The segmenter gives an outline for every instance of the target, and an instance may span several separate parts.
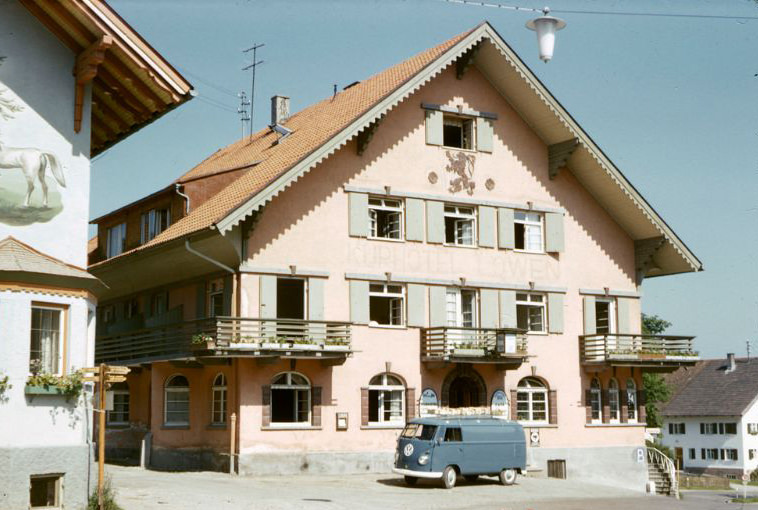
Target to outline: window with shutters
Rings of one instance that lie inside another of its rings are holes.
[[[544,253],[544,218],[543,214],[539,212],[519,211],[514,211],[514,232],[515,250],[520,251],[536,253]]]
[[[446,326],[472,328],[477,327],[478,322],[476,290],[453,288],[446,288]]]
[[[548,424],[548,387],[538,379],[529,377],[523,379],[518,383],[517,392],[517,405],[516,409],[517,413],[516,419],[519,421],[540,424]]]
[[[222,278],[211,281],[207,286],[208,295],[207,300],[207,316],[210,317],[224,316],[224,282]]]
[[[32,374],[40,373],[57,374],[62,373],[61,359],[63,327],[64,323],[65,309],[52,305],[46,306],[41,304],[32,306],[31,311],[30,352],[29,369]]]
[[[403,202],[399,200],[395,200],[370,197],[368,201],[368,210],[370,227],[369,232],[369,237],[375,239],[380,239],[403,240]]]
[[[524,329],[529,333],[547,333],[546,316],[546,295],[537,293],[516,293],[517,328]]]
[[[715,448],[705,448],[701,450],[701,460],[719,460],[719,449]]]
[[[294,372],[286,372],[275,376],[271,385],[271,425],[310,424],[311,418],[311,385],[307,378],[301,374]]]
[[[721,452],[721,458],[722,460],[733,461],[737,461],[738,459],[738,450],[736,449],[722,449]]]
[[[108,425],[125,425],[129,423],[129,407],[130,401],[128,384],[124,382],[114,384],[111,388],[113,395],[113,409],[107,412],[106,418]]]
[[[597,335],[611,334],[616,332],[615,317],[615,300],[612,299],[596,298],[595,303],[596,333]]]
[[[61,484],[63,476],[59,474],[48,474],[44,475],[32,475],[30,478],[30,489],[29,508],[46,508],[50,509],[57,508],[61,508]]]
[[[635,381],[632,379],[628,379],[626,387],[626,402],[628,415],[627,421],[630,423],[636,423],[638,415],[637,408],[637,390]]]
[[[447,147],[469,150],[475,149],[475,119],[472,118],[445,114],[443,117],[443,145]]]
[[[124,316],[127,320],[133,318],[139,314],[139,303],[137,298],[131,298],[124,302],[123,307],[124,305]]]
[[[114,305],[104,305],[99,307],[101,320],[103,324],[110,324],[116,321],[116,311]]]
[[[747,432],[752,435],[758,435],[758,423],[748,423],[747,426]]]
[[[190,422],[190,389],[188,381],[183,375],[176,375],[169,378],[165,384],[164,393],[164,425],[169,426],[189,426]]]
[[[153,239],[170,225],[170,210],[167,206],[166,208],[158,208],[149,210],[141,215],[140,226],[140,243],[143,244]]]
[[[689,451],[689,459],[691,460],[695,460],[696,458],[696,449],[694,448],[690,448]]]
[[[732,435],[737,434],[737,425],[734,421],[729,423],[724,423],[724,434],[728,434]]]
[[[748,453],[749,460],[754,460],[756,457],[756,449],[750,449],[749,448]]]
[[[214,379],[212,387],[212,399],[211,420],[211,424],[216,426],[225,425],[227,421],[227,383],[225,375],[219,372]]]
[[[106,258],[114,257],[124,252],[126,248],[126,223],[122,223],[107,229],[106,244]]]
[[[609,382],[608,394],[609,406],[609,412],[610,414],[609,419],[611,423],[620,423],[620,395],[618,383],[614,377]]]
[[[404,326],[405,294],[405,288],[401,285],[374,283],[369,284],[369,315],[370,325],[377,326]]]
[[[700,423],[700,435],[715,435],[719,433],[718,427],[719,423]]]
[[[369,408],[368,421],[369,425],[403,425],[405,422],[405,386],[399,378],[393,375],[384,373],[376,376],[371,379],[368,386]]]
[[[598,423],[602,422],[602,389],[599,381],[597,378],[593,378],[590,385],[590,396],[591,418],[591,423]]]
[[[476,213],[475,208],[446,204],[444,208],[445,234],[445,244],[457,246],[474,246],[476,243]]]
[[[682,435],[686,433],[686,428],[685,423],[669,423],[668,426],[668,431],[670,435]]]
[[[151,297],[151,312],[153,316],[156,316],[164,314],[168,312],[169,304],[169,295],[167,291],[164,291],[155,293]]]

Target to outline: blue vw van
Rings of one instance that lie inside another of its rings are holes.
[[[459,475],[470,481],[476,480],[478,476],[498,476],[503,485],[513,485],[518,474],[526,470],[526,443],[523,429],[520,424],[487,416],[441,416],[410,420],[398,439],[393,472],[404,476],[409,487],[415,485],[419,478],[442,479],[446,488],[453,488]]]

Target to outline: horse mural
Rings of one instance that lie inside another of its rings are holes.
[[[43,193],[43,207],[48,207],[48,186],[45,179],[47,169],[49,168],[58,185],[64,188],[66,187],[65,179],[63,173],[63,167],[56,156],[50,152],[46,152],[35,148],[17,148],[5,147],[0,141],[0,169],[21,169],[27,182],[27,193],[23,206],[30,207],[32,194],[35,188],[35,179],[39,180]]]

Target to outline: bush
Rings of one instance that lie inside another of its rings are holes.
[[[112,489],[110,477],[105,478],[103,490],[103,510],[124,510],[115,502],[115,491]],[[98,503],[98,493],[96,488],[95,490],[88,500],[87,510],[100,510]]]

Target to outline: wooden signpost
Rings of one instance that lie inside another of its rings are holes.
[[[93,382],[98,385],[98,392],[99,408],[94,411],[99,412],[98,439],[98,507],[102,510],[103,506],[105,443],[106,403],[106,389],[111,384],[126,381],[126,376],[130,370],[127,366],[110,366],[105,364],[101,364],[97,367],[85,368],[81,369],[83,376],[83,381],[88,382]]]

